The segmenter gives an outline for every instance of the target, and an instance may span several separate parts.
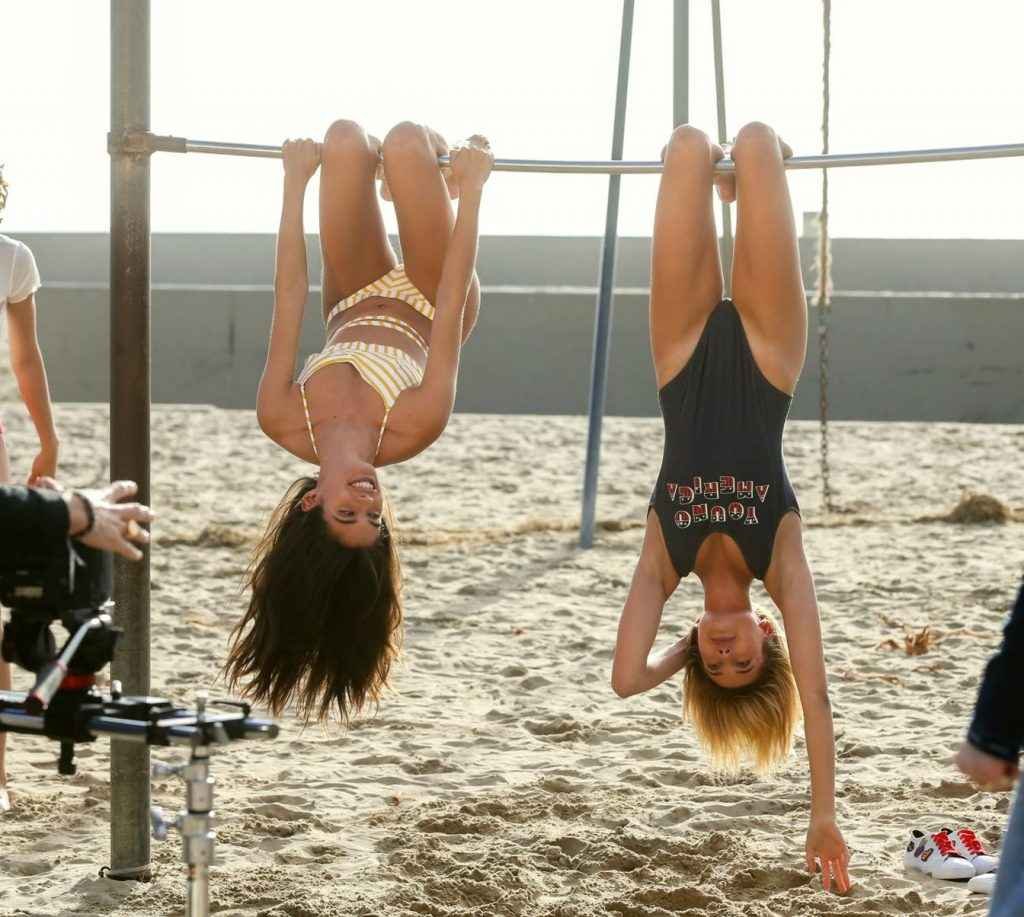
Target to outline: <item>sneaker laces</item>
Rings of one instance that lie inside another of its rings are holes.
[[[980,855],[984,853],[982,845],[972,830],[966,829],[961,829],[956,832],[957,836],[965,848],[973,855]]]
[[[942,832],[934,834],[931,837],[939,852],[944,857],[960,857],[950,836]]]

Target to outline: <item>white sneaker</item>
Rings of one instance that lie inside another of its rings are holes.
[[[906,866],[913,868],[939,879],[966,881],[975,876],[975,868],[968,860],[958,853],[951,837],[943,832],[927,835],[916,829],[912,831],[904,853],[904,862]]]
[[[967,888],[969,892],[987,895],[992,895],[996,884],[997,876],[995,872],[989,872],[978,876],[968,881]]]
[[[998,867],[998,858],[985,852],[980,841],[973,830],[966,828],[958,828],[955,832],[948,828],[943,828],[942,831],[950,836],[958,853],[974,865],[976,875],[981,875],[992,872]]]
[[[10,800],[6,786],[0,785],[0,816],[11,809],[11,805]]]

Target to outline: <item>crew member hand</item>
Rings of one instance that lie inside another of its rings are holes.
[[[830,818],[812,819],[808,830],[805,849],[807,870],[812,873],[821,869],[823,889],[830,892],[833,878],[838,892],[846,894],[850,888],[848,869],[850,854],[840,831],[834,819]]]
[[[967,776],[983,790],[995,791],[1011,789],[1019,777],[1019,766],[986,753],[964,740],[955,758],[955,763],[959,770]]]
[[[321,145],[310,139],[300,139],[294,140],[288,139],[282,146],[284,169],[287,178],[293,178],[304,183],[308,182],[319,166],[321,161]]]
[[[480,189],[488,178],[493,167],[494,157],[487,139],[480,135],[473,135],[465,141],[463,145],[453,148],[450,153],[451,173],[460,189],[473,188]]]
[[[70,492],[52,478],[45,477],[37,480],[37,486],[57,491],[63,495],[69,511],[69,525],[68,534],[90,547],[117,553],[131,560],[141,560],[144,554],[133,544],[149,544],[150,534],[142,525],[151,523],[155,516],[148,507],[138,503],[122,503],[137,492],[137,484],[131,481],[116,481],[104,489]],[[91,502],[95,521],[90,531],[78,537],[75,533],[82,532],[89,524],[89,515],[83,500]]]

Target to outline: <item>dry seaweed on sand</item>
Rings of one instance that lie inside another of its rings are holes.
[[[1001,524],[1013,521],[1016,517],[1011,508],[997,498],[988,494],[965,491],[956,506],[946,514],[918,517],[917,522],[931,522],[938,521],[956,524],[977,524],[994,523]]]
[[[908,656],[915,656],[922,655],[930,651],[933,646],[937,644],[944,638],[934,632],[929,624],[917,631],[907,630],[904,635],[904,639],[902,643],[892,638],[885,639],[878,645],[881,649],[898,650],[902,648]]]

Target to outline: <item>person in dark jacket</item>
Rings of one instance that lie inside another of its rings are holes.
[[[131,560],[140,560],[143,554],[133,543],[146,544],[150,538],[142,525],[151,522],[153,517],[149,508],[141,504],[121,502],[137,493],[137,485],[130,481],[116,481],[103,491],[66,491],[52,479],[42,478],[40,487],[0,486],[0,555],[15,556],[20,552],[36,552],[55,542],[71,537],[90,547],[115,552]]]
[[[118,481],[101,491],[66,491],[51,478],[40,478],[40,487],[0,486],[0,556],[5,560],[16,560],[21,556],[43,553],[70,537],[90,547],[117,553],[131,560],[141,560],[142,552],[136,545],[149,543],[149,533],[143,526],[154,519],[150,509],[142,504],[121,502],[136,494],[137,485],[130,481]],[[10,809],[5,763],[6,732],[0,732],[0,814]],[[0,660],[0,690],[9,690],[11,686],[11,665]]]
[[[969,731],[956,757],[956,763],[961,771],[985,789],[1009,789],[1019,781],[1020,754],[1024,746],[1024,602],[1024,584],[1022,584],[1015,606],[1004,630],[1004,639],[1000,649],[987,665]],[[1005,837],[989,917],[1020,917],[1024,912],[1024,794],[1018,786],[1017,796]]]

